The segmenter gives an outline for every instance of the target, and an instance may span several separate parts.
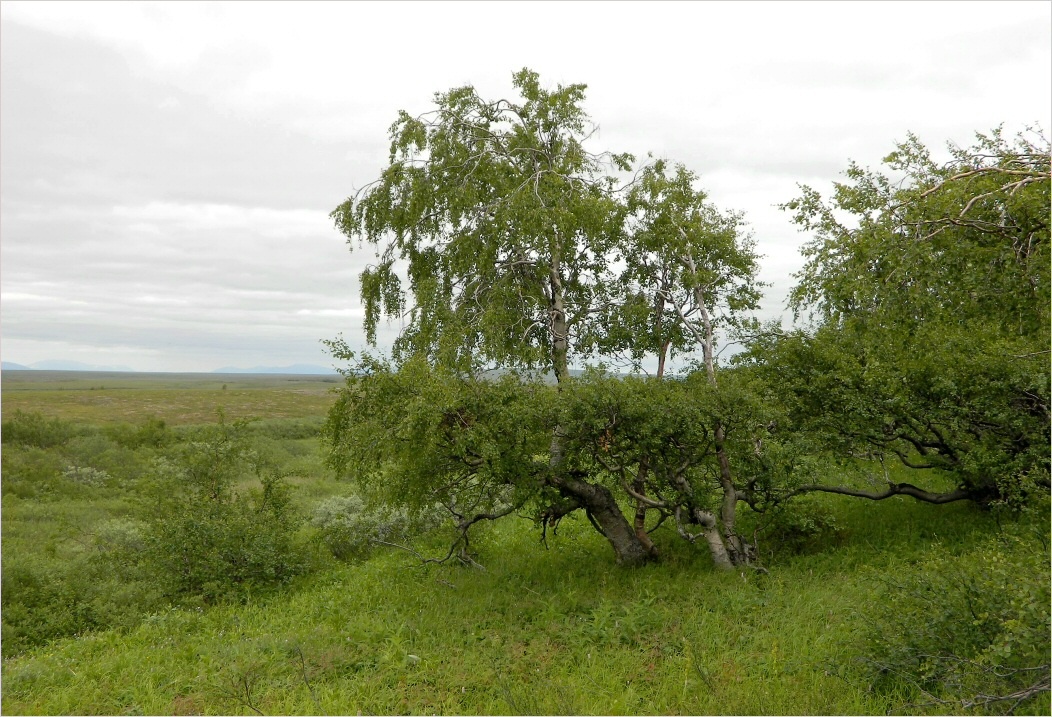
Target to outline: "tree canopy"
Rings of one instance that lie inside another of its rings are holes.
[[[360,275],[367,341],[375,346],[379,322],[397,317],[405,321],[389,359],[355,355],[342,339],[330,344],[336,356],[355,363],[328,423],[332,465],[381,500],[424,511],[441,504],[457,529],[450,554],[469,560],[469,529],[478,522],[525,514],[546,530],[579,510],[609,542],[619,563],[633,566],[657,557],[650,531],[669,520],[682,538],[707,544],[718,567],[749,564],[755,551],[738,529],[739,506],[759,514],[806,492],[828,492],[878,500],[902,494],[933,503],[1019,501],[1049,485],[1049,159],[1047,141],[993,131],[942,164],[912,135],[886,159],[886,174],[852,164],[828,201],[809,188],[783,206],[810,236],[789,306],[812,321],[803,328],[760,330],[750,313],[760,301],[759,258],[742,216],[713,207],[690,169],[660,158],[640,164],[628,153],[596,151],[582,84],[545,89],[536,73],[525,69],[512,76],[519,99],[484,100],[470,85],[435,95],[435,108],[417,117],[401,111],[391,128],[390,162],[378,179],[339,205],[331,217],[353,246],[371,245],[378,260]],[[888,456],[937,478],[932,484],[821,482],[812,468],[823,461],[884,461]],[[593,372],[574,380],[569,368],[588,359],[621,360],[639,370],[645,357],[657,357],[658,374],[648,379]],[[751,336],[748,351],[717,378],[716,342],[724,330]],[[665,380],[666,361],[673,352],[696,352],[702,359],[676,381]],[[555,376],[554,387],[538,380],[537,369]]]
[[[631,155],[588,152],[589,120],[581,106],[585,88],[582,84],[543,90],[537,74],[524,69],[513,76],[522,101],[484,100],[470,86],[435,95],[435,110],[415,118],[402,111],[391,129],[390,163],[378,180],[338,207],[332,217],[347,237],[377,246],[379,262],[361,276],[367,335],[374,342],[379,318],[408,312],[409,324],[396,340],[395,356],[423,353],[447,365],[471,368],[483,361],[498,365],[550,368],[561,381],[566,375],[568,350],[588,354],[595,330],[595,316],[607,306],[611,255],[622,236],[622,220],[614,172],[629,170]],[[407,307],[398,261],[404,262],[411,304]]]
[[[1011,141],[996,130],[969,148],[950,147],[952,160],[942,164],[912,135],[886,158],[887,175],[852,165],[828,201],[806,186],[801,196],[785,205],[799,225],[814,236],[802,249],[807,261],[790,301],[796,312],[811,312],[813,327],[767,338],[755,354],[791,410],[793,425],[820,437],[843,454],[896,456],[907,466],[948,472],[958,484],[953,490],[932,492],[904,485],[864,494],[873,498],[905,493],[934,502],[965,499],[984,501],[1004,499],[1024,485],[1048,485],[1049,405],[1049,147],[1040,136],[1020,136]]]
[[[634,160],[630,154],[591,151],[591,123],[583,108],[584,85],[543,89],[537,74],[525,69],[512,78],[522,100],[484,100],[470,86],[435,95],[435,110],[416,117],[402,111],[391,129],[390,163],[377,180],[340,205],[331,216],[352,243],[374,245],[378,261],[361,275],[367,339],[375,345],[377,324],[384,317],[405,316],[408,322],[393,345],[394,365],[368,361],[332,417],[334,445],[352,455],[366,427],[355,418],[381,381],[463,382],[461,389],[447,389],[464,400],[446,405],[441,415],[415,401],[414,426],[429,415],[431,438],[413,441],[447,457],[422,471],[412,467],[423,458],[386,454],[382,460],[427,480],[404,490],[437,499],[453,473],[460,496],[444,495],[445,505],[465,528],[478,516],[497,517],[530,504],[542,526],[581,509],[610,542],[620,563],[641,563],[653,555],[643,524],[648,509],[670,518],[677,510],[692,523],[705,525],[716,558],[727,561],[723,540],[733,538],[733,520],[722,537],[696,490],[678,475],[677,500],[656,500],[643,494],[650,476],[648,459],[637,458],[635,488],[628,491],[601,460],[585,465],[567,448],[579,440],[570,406],[579,398],[567,391],[570,364],[586,359],[626,356],[637,368],[645,355],[658,356],[662,374],[668,350],[700,350],[714,387],[714,344],[720,322],[730,325],[759,301],[758,261],[740,216],[718,211],[695,186],[697,177],[684,167],[656,160],[629,176]],[[518,427],[535,426],[549,439],[545,450],[531,440],[528,454],[503,444],[501,455],[516,455],[513,468],[506,458],[492,465],[483,460],[484,451],[465,456],[456,452],[479,437],[482,407],[466,398],[495,388],[477,383],[480,368],[551,370],[557,380],[556,408],[541,410],[524,398],[545,393],[536,385],[512,400]],[[635,528],[629,524],[617,496],[640,501]],[[465,492],[482,491],[476,514],[459,513]],[[720,435],[707,457],[714,461],[725,436],[717,422],[711,429]],[[345,343],[332,343],[338,356],[354,358]],[[393,437],[401,430],[389,425],[378,430]]]

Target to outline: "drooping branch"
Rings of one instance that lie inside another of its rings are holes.
[[[468,533],[473,525],[484,520],[494,521],[511,514],[523,506],[519,504],[509,505],[502,509],[486,513],[479,513],[469,518],[461,514],[449,505],[444,507],[457,519],[457,537],[451,544],[445,556],[438,558],[427,558],[413,548],[397,543],[380,539],[372,539],[373,543],[403,550],[412,554],[420,560],[420,565],[435,564],[442,564],[450,560],[455,555],[464,564],[484,570],[484,567],[472,559],[467,552],[469,544]],[[460,552],[456,554],[459,546]]]

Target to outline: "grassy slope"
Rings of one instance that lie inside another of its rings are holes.
[[[115,631],[60,641],[4,664],[3,709],[4,713],[338,713],[794,713],[876,713],[889,706],[837,674],[854,645],[881,568],[921,558],[937,532],[946,540],[968,542],[959,506],[882,505],[879,523],[895,522],[903,533],[867,529],[836,551],[799,556],[774,568],[770,574],[715,574],[705,558],[688,553],[665,536],[666,562],[637,571],[618,570],[587,524],[565,525],[547,552],[537,545],[536,533],[505,526],[489,532],[483,552],[486,572],[444,566],[420,568],[407,553],[386,553],[362,564],[336,567],[260,604],[167,612],[124,634]]]
[[[660,564],[630,571],[615,568],[608,548],[584,521],[566,520],[545,551],[531,525],[504,523],[479,537],[484,572],[450,566],[421,566],[407,553],[388,550],[361,564],[333,564],[283,591],[247,605],[164,611],[125,631],[111,630],[58,641],[3,662],[3,713],[287,714],[424,713],[737,713],[884,713],[892,704],[852,679],[852,657],[881,584],[880,576],[921,560],[938,541],[964,549],[993,527],[993,519],[963,505],[928,506],[897,498],[877,505],[824,496],[844,531],[837,546],[771,562],[771,574],[714,572],[707,557],[663,530],[656,535],[666,559]],[[4,549],[34,550],[32,536],[51,532],[61,551],[76,548],[60,541],[64,525],[88,523],[121,510],[120,503],[69,498],[44,503],[4,500]],[[298,496],[305,506],[337,488],[317,468],[317,460],[303,456]],[[24,408],[69,418],[82,417],[54,390],[25,399]],[[187,399],[185,387],[149,387],[164,406],[191,400],[193,411],[206,408],[206,393]],[[254,388],[247,409],[264,416],[280,387]],[[83,419],[101,424],[110,415],[104,404],[94,404]],[[285,443],[313,449],[311,440]],[[5,382],[4,410],[10,406]]]

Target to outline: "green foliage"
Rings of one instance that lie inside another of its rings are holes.
[[[67,464],[63,457],[56,452],[36,447],[18,448],[8,446],[1,452],[3,496],[16,496],[20,498],[42,498],[62,493],[64,487],[60,474]]]
[[[135,562],[144,551],[146,547],[146,534],[148,526],[144,521],[129,518],[114,518],[102,522],[96,526],[94,538],[95,546],[100,553],[116,562],[125,564]]]
[[[623,487],[640,475],[640,466],[645,463],[645,485],[652,497],[663,500],[673,507],[689,497],[683,492],[693,490],[707,495],[715,492],[718,482],[714,437],[718,411],[716,392],[701,375],[695,374],[682,381],[666,381],[637,377],[620,378],[599,372],[590,372],[566,389],[559,403],[558,424],[566,437],[567,462],[572,469],[604,478],[611,487]]]
[[[140,426],[122,424],[104,429],[47,418],[39,414],[25,414],[17,411],[9,423],[14,427],[5,433],[7,444],[3,453],[3,493],[28,498],[58,498],[83,494],[83,489],[109,489],[107,495],[124,484],[138,480],[143,474],[156,450],[156,441],[135,439],[156,430],[156,425],[150,423]],[[174,435],[167,435],[161,444],[176,440]]]
[[[106,427],[105,432],[115,443],[126,448],[135,449],[146,446],[161,448],[171,444],[174,438],[164,421],[155,417],[148,417],[143,423],[137,426],[126,424],[118,424]]]
[[[538,479],[549,469],[545,456],[551,434],[550,406],[555,388],[542,383],[522,382],[514,375],[495,380],[460,377],[440,367],[432,367],[420,357],[406,362],[396,371],[390,365],[367,357],[363,360],[361,373],[350,376],[330,414],[325,431],[331,447],[328,462],[339,474],[351,476],[364,494],[388,505],[404,508],[413,516],[430,511],[437,502],[462,515],[502,511],[513,505],[521,506],[542,487]]]
[[[671,174],[664,161],[656,161],[621,189],[618,174],[630,169],[631,155],[590,151],[591,123],[583,108],[584,84],[542,89],[538,74],[524,69],[513,76],[522,102],[483,100],[470,85],[436,95],[436,110],[414,118],[403,111],[391,128],[390,164],[379,179],[336,208],[331,217],[350,241],[375,245],[379,262],[361,274],[367,340],[375,346],[377,323],[384,317],[409,317],[394,345],[394,359],[399,362],[418,352],[464,370],[483,365],[552,369],[560,382],[567,377],[567,358],[626,352],[637,364],[646,353],[665,355],[669,347],[686,352],[700,343],[701,322],[737,321],[740,310],[754,308],[758,300],[757,259],[740,215],[720,213],[694,185],[698,178],[680,165]],[[407,262],[408,288],[396,270],[396,262]],[[336,355],[343,356],[339,342],[333,342]]]
[[[300,440],[319,437],[324,421],[323,416],[313,416],[308,418],[296,418],[272,419],[253,421],[247,425],[245,430],[247,435],[262,437],[268,440],[281,440],[285,441]]]
[[[389,364],[366,357],[348,380],[331,412],[326,430],[330,446],[329,463],[339,474],[351,478],[361,492],[389,509],[417,515],[437,504],[444,506],[464,530],[480,520],[493,520],[519,512],[551,525],[580,506],[566,500],[544,480],[553,469],[548,458],[554,430],[558,432],[565,458],[559,469],[571,477],[586,476],[591,484],[621,495],[643,491],[654,522],[684,514],[684,521],[695,523],[695,509],[707,511],[717,508],[722,500],[715,434],[717,425],[724,425],[724,447],[748,476],[741,489],[743,498],[761,510],[785,491],[797,458],[791,446],[781,446],[766,428],[772,417],[765,413],[754,382],[744,371],[731,372],[719,389],[699,372],[677,381],[614,376],[595,370],[558,387],[512,375],[490,379],[458,376],[419,358],[404,363],[396,372]],[[757,441],[766,441],[766,449],[758,456]]]
[[[805,187],[802,197],[786,204],[800,226],[816,235],[802,250],[808,260],[792,298],[796,308],[814,307],[824,319],[839,321],[869,315],[869,325],[893,326],[905,330],[932,320],[985,318],[993,335],[1048,335],[1050,286],[1049,261],[1049,144],[1042,135],[1021,135],[1012,142],[996,130],[989,135],[977,134],[973,148],[949,147],[951,162],[938,164],[927,149],[912,135],[884,160],[890,171],[904,177],[900,182],[852,164],[846,174],[851,183],[836,184],[832,200],[826,205],[815,191]],[[837,219],[845,213],[858,224],[852,228]]]
[[[630,170],[631,155],[592,152],[582,84],[543,89],[538,75],[526,68],[512,77],[522,101],[484,101],[470,85],[435,96],[436,110],[414,118],[403,111],[391,128],[390,163],[379,179],[343,203],[330,215],[349,241],[374,245],[378,261],[361,275],[367,341],[375,346],[378,323],[384,316],[409,318],[393,345],[395,368],[360,366],[345,397],[362,411],[361,388],[371,381],[390,386],[393,371],[419,377],[435,402],[422,401],[414,389],[393,391],[390,399],[407,401],[383,428],[371,417],[362,421],[366,435],[340,435],[358,427],[345,404],[338,403],[327,431],[337,467],[358,451],[359,469],[366,454],[375,472],[393,464],[399,489],[385,487],[387,493],[418,504],[439,500],[455,515],[462,533],[477,520],[495,520],[529,504],[546,524],[580,508],[610,541],[619,563],[638,565],[653,555],[639,529],[632,531],[614,496],[628,491],[601,460],[568,461],[567,434],[557,414],[576,398],[567,392],[556,402],[547,390],[518,391],[506,381],[499,390],[461,379],[489,368],[551,371],[560,387],[570,384],[569,362],[593,356],[625,358],[637,368],[648,354],[658,356],[661,375],[669,352],[701,348],[710,383],[714,383],[715,331],[743,324],[741,312],[756,308],[759,296],[757,257],[740,215],[720,213],[695,186],[696,175],[658,160],[620,188],[618,174]],[[724,521],[732,533],[733,485],[726,475],[721,482],[729,504]],[[337,359],[355,361],[347,343],[339,339],[328,344]],[[393,458],[410,432],[417,438],[412,451]],[[724,465],[723,428],[712,427]],[[447,372],[425,377],[420,360]],[[493,410],[477,402],[484,393],[501,407]],[[674,503],[659,501],[658,509],[672,512]],[[684,496],[693,491],[678,484],[673,490]],[[409,487],[408,474],[425,478]],[[404,265],[409,285],[398,275]],[[353,444],[371,446],[363,454]]]
[[[614,293],[623,298],[618,310],[603,318],[604,330],[595,337],[598,347],[607,351],[627,350],[636,367],[645,354],[656,354],[663,361],[667,350],[688,353],[701,347],[707,364],[712,358],[713,343],[718,331],[738,329],[745,325],[744,312],[757,309],[762,283],[757,281],[758,261],[753,240],[747,233],[743,215],[723,212],[707,201],[706,193],[695,188],[699,178],[680,164],[670,169],[663,159],[644,168],[625,194],[625,239],[618,244],[614,260],[625,264]]]
[[[87,466],[69,466],[61,473],[65,479],[84,486],[95,487],[101,486],[112,479],[105,471]]]
[[[188,443],[180,445],[171,458],[157,462],[145,514],[147,518],[144,557],[147,569],[154,573],[166,594],[175,597],[199,597],[209,601],[228,596],[243,596],[256,589],[284,582],[305,568],[293,539],[297,525],[289,500],[289,488],[281,476],[267,473],[244,444],[244,422],[224,423],[199,429]],[[237,485],[251,474],[262,488],[247,493]]]
[[[405,543],[416,534],[436,525],[442,518],[441,512],[435,511],[412,520],[404,509],[370,507],[357,495],[344,496],[333,496],[322,501],[312,511],[310,522],[317,530],[320,539],[333,556],[341,560],[366,558],[375,546],[384,543]]]
[[[925,706],[943,711],[948,707],[968,713],[1047,713],[1049,704],[1050,604],[1050,552],[1047,520],[1028,530],[1016,525],[962,555],[941,545],[901,577],[883,573],[875,577],[885,586],[870,617],[867,654],[864,659],[875,686],[882,690],[905,690],[917,706]]]
[[[833,512],[826,506],[813,500],[800,499],[789,504],[782,504],[754,519],[755,529],[762,539],[762,551],[784,558],[785,554],[790,554],[829,549],[842,543],[844,531]]]
[[[2,576],[3,624],[3,656],[8,657],[56,639],[108,628],[135,626],[144,612],[158,606],[160,597],[155,585],[138,570],[137,563],[141,543],[129,523],[100,527],[97,545],[90,545],[88,550],[65,558],[46,554],[4,555]]]
[[[874,334],[823,327],[812,335],[802,332],[779,336],[762,348],[761,372],[767,374],[775,393],[783,400],[788,418],[784,427],[808,434],[817,446],[829,448],[846,457],[888,454],[913,467],[950,471],[970,497],[981,502],[1004,498],[1019,482],[1032,487],[1047,482],[1048,422],[1038,397],[1049,390],[1041,385],[1047,370],[1035,368],[1031,362],[1017,360],[1008,352],[1022,350],[1006,341],[983,341],[981,333],[944,332],[937,324],[915,331],[912,336],[897,334],[876,342]],[[923,337],[923,350],[914,342]]]
[[[5,493],[3,504],[3,712],[15,714],[251,712],[250,704],[263,713],[694,713],[879,713],[908,709],[896,689],[869,690],[869,682],[845,682],[830,666],[846,663],[863,648],[861,625],[873,614],[875,574],[903,575],[929,557],[936,534],[947,550],[972,555],[978,538],[994,528],[1000,514],[963,505],[933,506],[897,501],[862,506],[830,496],[813,497],[817,512],[848,528],[836,542],[821,542],[769,565],[769,575],[748,570],[720,573],[682,541],[669,520],[652,533],[664,560],[640,570],[611,572],[607,546],[581,513],[569,514],[547,537],[547,549],[512,516],[473,538],[474,555],[486,571],[424,565],[404,550],[378,551],[364,561],[313,563],[314,573],[270,591],[253,590],[251,601],[213,603],[177,596],[183,607],[173,609],[145,555],[154,514],[139,505],[165,499],[153,480],[118,480],[101,487],[76,487],[60,474],[71,463],[117,474],[103,456],[123,456],[149,466],[162,453],[171,466],[149,472],[188,482],[187,467],[209,464],[195,458],[222,433],[221,428],[171,429],[172,445],[123,449],[104,434],[78,425],[78,438],[52,450],[4,445],[4,481],[46,472],[57,486],[42,499]],[[727,416],[731,458],[742,465],[761,437],[765,458],[787,449],[762,423],[779,417],[761,411],[764,388],[744,371],[723,371],[717,392],[700,376],[663,386],[595,374],[564,388],[583,406],[571,411],[552,386],[535,385],[533,398],[517,396],[519,382],[445,385],[445,380],[382,376],[375,387],[360,387],[370,413],[356,418],[362,425],[388,420],[383,397],[417,395],[421,404],[436,404],[437,425],[418,426],[395,410],[405,454],[418,437],[446,440],[463,450],[498,452],[516,442],[471,421],[441,423],[441,415],[454,406],[493,411],[495,426],[529,436],[534,426],[565,419],[582,447],[605,440],[610,408],[618,412],[611,438],[629,446],[626,436],[668,435],[681,417]],[[315,442],[266,436],[253,425],[232,432],[241,448],[210,453],[233,462],[231,494],[260,497],[255,466],[260,455],[298,465],[291,497],[307,513],[327,496],[348,492],[311,457]],[[407,544],[424,554],[446,550],[446,536],[437,532]],[[376,491],[398,471],[375,464],[368,482]],[[813,481],[840,469],[815,462]],[[544,456],[552,436],[540,432],[538,455]],[[696,485],[711,485],[709,462]]]
[[[45,449],[63,445],[76,435],[73,424],[54,418],[49,418],[39,413],[15,410],[9,419],[2,421],[2,443],[7,444],[12,444]]]
[[[810,310],[818,326],[785,334],[774,332],[754,343],[753,357],[786,408],[791,430],[803,431],[843,455],[895,454],[908,465],[952,471],[966,497],[979,501],[1001,500],[1021,482],[1048,487],[1049,405],[1049,157],[1047,140],[1019,137],[1013,144],[996,131],[968,149],[951,147],[952,161],[939,166],[913,136],[885,161],[898,180],[852,165],[828,202],[805,186],[802,197],[787,204],[799,225],[816,235],[803,249],[808,260],[792,298],[796,311]]]
[[[8,657],[60,638],[112,628],[134,626],[146,614],[162,608],[167,600],[217,599],[220,595],[239,596],[277,582],[268,577],[267,568],[287,561],[301,571],[304,555],[287,547],[299,525],[284,486],[270,477],[266,465],[248,449],[260,449],[274,465],[285,467],[294,461],[303,471],[318,472],[317,446],[285,438],[269,440],[268,435],[316,433],[323,417],[274,419],[254,431],[229,427],[241,449],[214,453],[219,464],[238,464],[222,478],[231,484],[227,502],[243,509],[205,513],[219,528],[211,551],[204,548],[195,558],[207,562],[222,550],[217,543],[226,540],[224,559],[246,564],[232,572],[237,580],[252,572],[251,588],[243,579],[234,589],[227,584],[222,560],[209,565],[222,577],[204,593],[183,592],[169,575],[170,561],[157,559],[162,528],[177,530],[171,511],[194,510],[194,501],[186,498],[186,468],[193,469],[202,485],[208,472],[197,457],[221,428],[167,429],[159,421],[98,427],[62,422],[69,439],[46,449],[22,443],[6,443],[3,452],[3,652]],[[186,535],[169,535],[171,546],[192,538]],[[276,530],[276,514],[287,517],[286,525]],[[53,423],[37,415],[31,425]],[[239,539],[246,543],[239,552],[233,548]]]
[[[397,260],[408,262],[408,289],[413,299],[408,324],[394,345],[396,359],[420,352],[454,365],[470,366],[479,361],[553,368],[560,377],[565,376],[565,357],[565,338],[556,328],[572,325],[576,337],[588,335],[577,327],[589,320],[589,310],[602,302],[611,249],[620,236],[619,208],[614,198],[615,178],[607,172],[627,170],[629,155],[593,154],[585,148],[590,122],[582,107],[584,84],[542,89],[538,75],[525,69],[513,77],[522,102],[483,100],[470,85],[436,95],[436,110],[416,118],[402,111],[391,129],[390,164],[377,181],[342,204],[331,215],[349,241],[367,242],[379,248],[379,262],[361,274],[367,339],[374,344],[379,319],[404,315],[405,291],[394,267]]]
[[[764,575],[750,570],[716,573],[663,527],[654,534],[669,560],[635,571],[609,571],[603,558],[608,548],[584,519],[567,519],[539,552],[536,537],[510,522],[494,525],[478,556],[486,571],[466,570],[451,566],[422,566],[404,550],[378,553],[366,561],[330,565],[324,572],[247,605],[230,603],[198,609],[156,610],[134,629],[104,632],[58,642],[4,662],[3,712],[15,714],[250,712],[246,699],[264,714],[423,713],[668,714],[880,714],[910,710],[896,694],[867,689],[868,683],[844,680],[832,666],[850,662],[863,636],[860,625],[872,610],[874,570],[904,571],[902,566],[927,556],[936,531],[947,546],[970,552],[969,523],[980,533],[994,518],[965,507],[881,502],[837,550],[791,557]],[[836,518],[845,520],[858,504],[835,502]],[[928,536],[908,544],[901,536],[924,529]]]

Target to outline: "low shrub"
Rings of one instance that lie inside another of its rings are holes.
[[[872,614],[867,616],[868,629],[866,654],[861,658],[874,689],[904,691],[913,695],[910,707],[984,713],[1020,713],[1049,714],[1050,606],[1050,558],[1048,524],[1039,529],[1014,528],[984,541],[977,549],[957,555],[942,547],[900,577],[878,576],[882,587]]]
[[[203,427],[169,457],[155,463],[152,488],[145,509],[144,559],[166,594],[174,598],[196,597],[211,602],[226,597],[240,597],[257,588],[283,582],[305,569],[304,559],[293,540],[297,525],[289,500],[289,488],[282,476],[269,473],[246,446],[243,422]],[[248,477],[258,480],[261,490],[239,491],[234,487]]]
[[[4,449],[0,458],[2,462],[2,491],[4,495],[14,495],[24,499],[41,499],[55,494],[63,481],[60,474],[65,467],[65,462],[62,456],[55,452],[35,447],[12,446]]]
[[[377,541],[394,542],[405,540],[408,536],[410,522],[404,511],[391,510],[384,513],[368,509],[361,497],[353,496],[335,496],[325,499],[316,506],[311,517],[311,523],[317,530],[321,540],[335,557],[341,560],[366,557]]]
[[[352,495],[329,497],[317,504],[312,513],[310,522],[317,530],[318,537],[335,558],[342,560],[364,559],[376,545],[387,543],[402,543],[437,526],[444,518],[441,507],[426,510],[419,515],[412,516],[403,509],[369,507],[362,498]]]
[[[60,560],[39,555],[10,557],[5,554],[2,577],[2,654],[6,658],[56,639],[113,627],[130,627],[138,623],[142,616],[159,605],[160,595],[152,581],[137,573],[132,566],[116,564],[105,555],[88,553],[73,560]]]
[[[106,484],[112,478],[105,471],[87,466],[68,466],[62,473],[63,477],[67,480],[80,485],[91,487],[100,487]]]
[[[766,513],[756,516],[750,521],[743,521],[743,528],[751,523],[758,534],[758,540],[762,555],[775,554],[781,555],[806,553],[827,548],[841,540],[843,532],[831,510],[814,499],[806,497],[772,509]]]
[[[171,444],[175,439],[174,434],[168,430],[165,421],[154,417],[149,417],[141,425],[119,424],[107,427],[105,431],[106,435],[119,445],[129,449],[137,449],[143,447],[160,448]]]
[[[146,547],[145,537],[148,525],[142,521],[129,518],[114,518],[102,522],[95,527],[94,545],[98,553],[117,563],[126,565],[138,563]]]
[[[13,444],[47,449],[65,444],[77,433],[73,424],[59,419],[49,418],[39,413],[16,410],[8,420],[4,420],[0,426],[0,439],[5,444]]]
[[[322,417],[310,417],[308,418],[289,418],[254,421],[248,427],[248,432],[253,435],[273,440],[299,440],[319,437],[325,421]]]

